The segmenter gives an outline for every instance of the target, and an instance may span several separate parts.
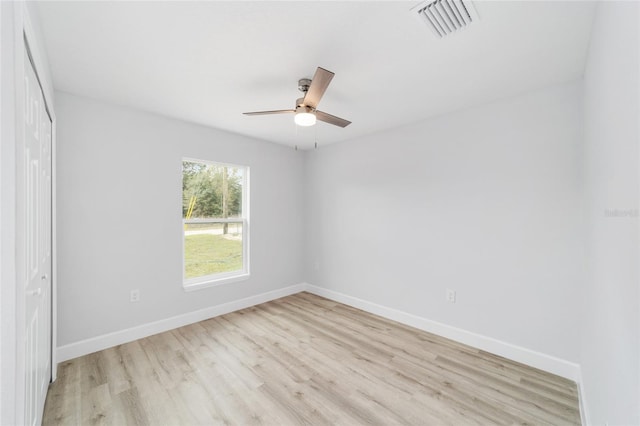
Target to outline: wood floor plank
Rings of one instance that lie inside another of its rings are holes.
[[[78,424],[81,417],[81,411],[83,404],[78,400],[82,394],[80,386],[81,380],[81,372],[79,366],[81,358],[64,362],[59,365],[56,386],[50,386],[47,398],[47,403],[48,415],[53,424]]]
[[[580,424],[576,384],[568,380],[435,335],[418,330],[309,293],[301,293],[142,339],[62,363],[59,367],[58,380],[49,387],[43,425],[188,425],[211,424],[240,425],[357,425],[485,425],[489,424],[570,425]]]

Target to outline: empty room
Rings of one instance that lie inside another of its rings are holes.
[[[640,5],[639,1],[488,1],[478,0],[372,1],[0,1],[0,425],[7,425],[608,425],[640,425]]]

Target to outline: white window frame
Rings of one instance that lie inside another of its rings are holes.
[[[181,161],[181,171],[183,162],[193,162],[216,166],[236,168],[243,169],[242,190],[242,203],[241,214],[239,218],[225,218],[187,219],[182,218],[182,213],[180,213],[182,230],[182,265],[183,287],[185,291],[191,291],[241,281],[247,280],[250,276],[249,237],[249,176],[250,170],[249,166],[205,160],[188,157],[183,157]],[[189,278],[185,277],[185,238],[184,229],[186,224],[192,224],[194,223],[238,223],[242,224],[243,262],[243,269],[234,271],[212,274],[204,276]],[[180,211],[182,211],[182,187],[181,185],[180,196]]]

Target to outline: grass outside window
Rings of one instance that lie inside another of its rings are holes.
[[[185,224],[184,250],[185,256],[185,278],[188,279],[222,273],[237,271],[242,271],[243,267],[242,224],[230,223],[226,234],[224,234],[223,224]]]

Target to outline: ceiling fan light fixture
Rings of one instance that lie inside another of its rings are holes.
[[[316,124],[316,116],[312,109],[306,106],[298,106],[296,109],[296,113],[294,117],[294,121],[296,125],[301,126],[307,127],[308,126],[312,126]]]

